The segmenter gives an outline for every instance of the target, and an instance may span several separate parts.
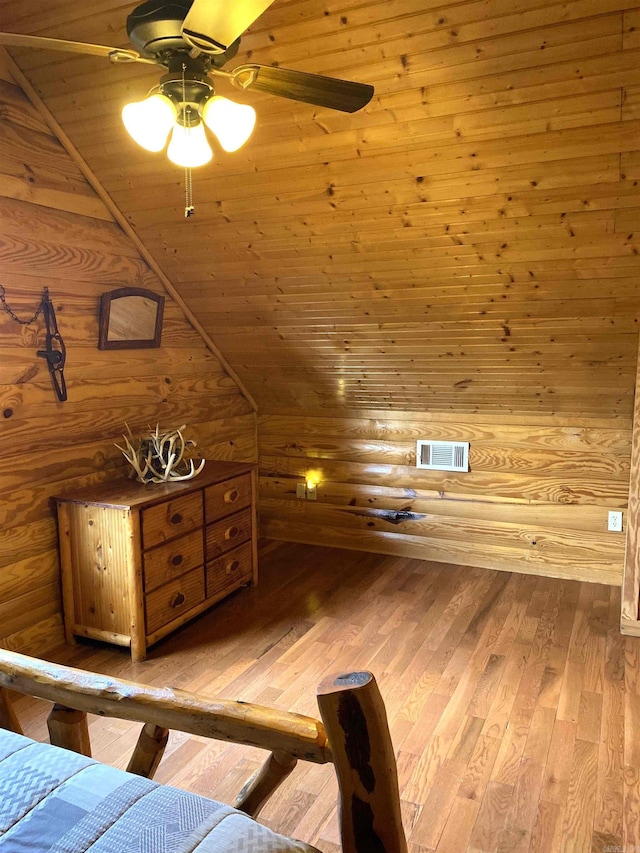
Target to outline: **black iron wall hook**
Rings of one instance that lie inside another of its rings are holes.
[[[59,401],[63,402],[67,400],[67,393],[64,369],[66,358],[66,348],[62,337],[58,329],[54,307],[49,298],[49,289],[45,287],[43,296],[42,307],[46,328],[46,335],[45,350],[37,351],[37,356],[45,358],[52,380],[55,392]]]

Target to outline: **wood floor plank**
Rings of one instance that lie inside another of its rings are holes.
[[[571,760],[574,749],[576,737],[576,724],[556,718],[553,730],[547,761],[545,767],[545,775],[541,797],[545,802],[560,804],[565,802],[567,798],[570,774]]]
[[[430,851],[436,849],[456,797],[457,786],[464,769],[463,760],[447,758],[436,773],[428,795],[412,831]]]
[[[594,823],[594,834],[601,846],[621,847],[623,842],[624,749],[624,656],[625,640],[618,630],[611,627],[611,622],[620,612],[620,594],[613,591],[609,604],[609,625],[606,636],[603,687],[602,725],[598,759],[598,789],[596,799],[596,813]]]
[[[581,694],[578,721],[577,737],[582,740],[589,741],[596,744],[600,743],[602,716],[602,709],[603,697],[601,693],[595,693],[584,690]]]
[[[559,831],[558,827],[561,822],[563,811],[561,805],[545,801],[546,800],[539,800],[535,823],[531,834],[529,846],[529,853],[553,853],[557,848],[554,847],[555,840]]]
[[[469,853],[496,853],[500,839],[504,829],[510,804],[513,796],[513,786],[506,785],[499,782],[492,781],[488,785],[475,823],[470,838],[468,848]]]
[[[260,586],[240,591],[152,649],[148,660],[133,665],[126,650],[85,641],[56,650],[50,657],[73,665],[157,685],[167,685],[317,715],[315,685],[327,672],[372,669],[384,696],[397,758],[399,785],[409,853],[593,853],[640,848],[640,638],[623,638],[619,632],[620,590],[603,586],[295,544],[269,544],[262,551]],[[338,853],[337,787],[331,768],[300,763],[262,810],[261,822],[317,846],[324,853]],[[258,750],[173,733],[156,779],[219,799],[232,800],[245,779],[265,756]],[[89,726],[96,758],[125,767],[139,728],[127,722],[92,718]],[[47,703],[20,697],[15,706],[28,735],[46,740]]]
[[[582,853],[590,848],[593,834],[593,824],[595,813],[595,805],[597,774],[597,745],[576,739],[564,817],[562,834],[564,849],[568,853]]]
[[[525,643],[513,643],[507,658],[502,677],[494,691],[492,702],[485,719],[484,732],[492,737],[502,739],[503,735],[508,729],[513,706],[526,665],[528,650]]]
[[[436,849],[437,853],[464,853],[467,849],[468,840],[475,822],[480,804],[475,800],[459,796],[455,799],[449,814],[447,822],[441,835]]]

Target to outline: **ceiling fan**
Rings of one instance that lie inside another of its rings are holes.
[[[226,151],[236,150],[249,138],[255,122],[255,110],[246,104],[238,104],[215,94],[212,78],[223,77],[242,90],[253,90],[349,113],[357,111],[369,102],[375,92],[371,85],[271,66],[244,64],[227,71],[222,67],[237,54],[242,34],[275,0],[147,0],[133,10],[127,19],[127,34],[134,49],[121,49],[101,45],[12,33],[0,33],[0,45],[48,49],[107,57],[113,63],[143,62],[164,67],[167,71],[144,100],[126,105],[123,110],[123,120],[128,131],[139,144],[151,151],[162,151],[171,132],[167,156],[178,165],[190,168],[207,163],[212,155],[202,124],[211,130]]]

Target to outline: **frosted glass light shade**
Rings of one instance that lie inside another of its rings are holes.
[[[175,122],[172,135],[167,151],[167,158],[176,165],[188,168],[194,168],[204,165],[210,161],[213,155],[211,148],[206,138],[204,127],[202,123],[187,127]]]
[[[223,149],[228,152],[238,150],[249,138],[254,128],[256,117],[255,111],[250,105],[239,104],[220,96],[214,96],[207,101],[202,112],[202,118],[209,129],[214,133]]]
[[[157,93],[141,101],[129,103],[122,109],[122,118],[125,128],[134,140],[146,150],[158,152],[164,148],[169,133],[177,115],[177,109],[171,100],[163,94]]]

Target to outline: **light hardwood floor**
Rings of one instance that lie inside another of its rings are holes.
[[[620,601],[618,588],[316,547],[270,544],[261,555],[261,585],[240,592],[151,651],[149,660],[133,666],[123,650],[84,644],[60,650],[52,659],[153,684],[175,686],[215,696],[259,702],[316,716],[315,687],[325,672],[370,668],[377,677],[387,706],[396,751],[405,824],[411,853],[474,851],[491,853],[624,853],[640,850],[640,639],[623,638],[618,631]],[[258,751],[174,734],[155,778],[229,802],[263,757]],[[299,765],[264,809],[260,819],[275,829],[313,843],[326,853],[338,851],[334,783],[331,768]],[[92,719],[90,727],[95,757],[123,767],[137,736],[137,726],[123,721]],[[45,703],[23,698],[16,704],[28,734],[46,740]]]

